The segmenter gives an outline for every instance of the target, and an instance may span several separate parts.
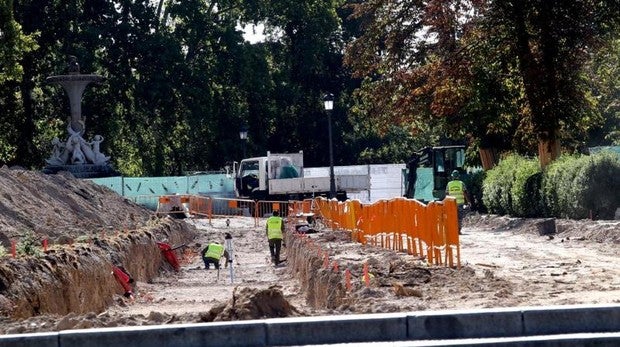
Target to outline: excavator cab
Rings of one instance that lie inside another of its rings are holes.
[[[451,171],[456,170],[465,173],[464,163],[465,161],[465,146],[459,145],[449,146],[426,147],[414,153],[411,159],[407,164],[404,177],[405,185],[405,197],[412,198],[425,202],[435,200],[442,200],[445,196],[445,189],[450,178]]]

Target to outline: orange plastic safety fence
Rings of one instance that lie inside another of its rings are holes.
[[[351,232],[353,241],[391,249],[397,251],[425,258],[432,264],[460,267],[460,250],[456,201],[451,196],[440,202],[432,202],[426,205],[416,200],[400,198],[382,200],[369,204],[363,204],[359,201],[351,200],[343,202],[321,198],[316,198],[313,203],[315,213],[332,229],[345,230]],[[303,203],[296,201],[291,211],[301,211]]]

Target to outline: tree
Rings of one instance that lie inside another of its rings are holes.
[[[530,143],[530,133],[539,141],[543,163],[558,155],[557,141],[562,131],[573,129],[584,111],[591,107],[585,96],[586,92],[578,77],[589,54],[599,46],[599,39],[618,27],[619,14],[617,1],[593,1],[587,0],[564,2],[538,0],[436,1],[415,1],[370,0],[355,5],[354,18],[366,22],[364,34],[352,43],[347,52],[347,62],[359,76],[370,78],[365,95],[373,95],[375,108],[385,114],[380,117],[373,111],[372,116],[398,122],[423,123],[434,117],[442,118],[456,137],[469,133],[480,142],[500,138],[503,133],[524,135],[523,139]]]

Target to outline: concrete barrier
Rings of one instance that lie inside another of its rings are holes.
[[[176,346],[200,347],[205,346],[266,346],[267,339],[265,321],[241,321],[239,322],[219,322],[211,323],[167,325],[135,327],[126,327],[86,330],[71,330],[59,332],[59,347],[106,347],[111,346],[130,347]]]
[[[0,336],[0,346],[73,347],[90,347],[109,346],[138,347],[158,345],[165,346],[283,346],[317,344],[349,344],[375,346],[387,345],[394,346],[580,346],[588,345],[605,346],[620,346],[620,304],[610,305],[587,305],[509,308],[450,311],[426,311],[402,313],[290,318],[226,322],[73,330],[49,333],[10,335]]]
[[[34,333],[22,334],[0,335],[0,347],[18,346],[23,347],[59,347],[58,333],[54,332],[46,332],[44,333]]]
[[[422,339],[452,339],[475,338],[521,336],[523,333],[523,312],[518,308],[503,308],[490,310],[482,310],[459,311],[455,310],[447,311],[437,311],[421,312],[414,314],[410,314],[408,318],[408,337],[415,340]]]
[[[448,340],[428,340],[406,341],[383,342],[356,343],[354,347],[457,347],[524,347],[522,346],[532,347],[616,347],[620,345],[620,333],[598,333],[596,334],[576,334],[544,336],[513,337],[509,338],[464,339]],[[319,347],[350,347],[353,345],[347,343],[343,344],[332,344],[322,345]]]
[[[313,317],[303,318],[288,318],[272,319],[267,321],[268,338],[267,345],[272,346],[285,346],[309,344],[347,343],[374,341],[395,341],[407,339],[407,314],[402,312],[397,314],[383,314],[336,316]]]
[[[620,305],[606,306],[596,306],[568,305],[566,306],[540,307],[531,307],[523,309],[524,331],[524,335],[541,335],[575,333],[610,332],[620,332]]]

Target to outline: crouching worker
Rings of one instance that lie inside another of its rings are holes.
[[[224,246],[215,242],[211,242],[207,247],[203,249],[201,253],[203,261],[205,265],[205,269],[209,269],[211,264],[213,264],[215,269],[219,270],[220,266],[220,260],[223,255],[226,259],[225,267],[229,266],[228,265],[228,260],[229,256],[227,251],[226,251]]]

